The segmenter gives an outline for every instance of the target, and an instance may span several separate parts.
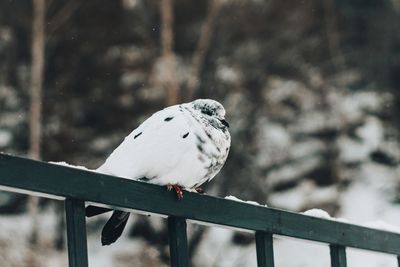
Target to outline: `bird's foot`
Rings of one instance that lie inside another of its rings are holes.
[[[204,194],[205,193],[204,189],[203,189],[200,187],[196,188],[195,187],[195,191],[200,194]]]
[[[182,200],[183,198],[183,194],[182,187],[176,184],[169,184],[168,183],[167,188],[170,192],[173,188],[174,189],[177,195],[179,200]]]

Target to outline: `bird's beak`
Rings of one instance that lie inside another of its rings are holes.
[[[228,128],[229,128],[229,123],[224,119],[222,119],[220,120],[222,124]]]

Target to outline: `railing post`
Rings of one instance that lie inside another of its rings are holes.
[[[273,242],[273,235],[269,233],[256,231],[258,232],[255,233],[256,245],[257,259],[258,267],[274,267],[274,263]]]
[[[85,206],[84,201],[80,200],[66,198],[65,202],[66,218],[67,233],[68,251],[69,267],[88,267],[87,244],[86,228],[85,213]]]
[[[188,249],[187,242],[186,225],[186,221],[184,218],[172,217],[168,217],[168,223],[169,241],[170,253],[171,263],[171,267],[189,267]]]
[[[400,267],[400,256],[397,256],[397,259],[398,267]]]
[[[331,267],[345,267],[347,266],[346,257],[346,248],[343,246],[331,244],[330,247],[331,265]]]

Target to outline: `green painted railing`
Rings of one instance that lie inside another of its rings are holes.
[[[0,185],[2,190],[40,194],[45,197],[65,200],[69,263],[70,267],[83,267],[88,265],[85,219],[85,201],[96,203],[100,206],[112,207],[137,212],[157,214],[168,216],[168,224],[171,260],[171,266],[177,267],[189,266],[186,230],[186,220],[189,220],[247,230],[254,231],[255,235],[258,267],[274,267],[273,244],[273,235],[281,235],[326,243],[330,245],[331,266],[336,267],[346,266],[346,247],[350,247],[391,254],[400,255],[400,234],[393,233],[335,221],[317,218],[271,208],[243,203],[215,197],[186,192],[183,201],[178,200],[174,192],[167,191],[165,187],[159,186],[77,169],[6,155],[0,153]],[[398,256],[399,267],[400,261]]]

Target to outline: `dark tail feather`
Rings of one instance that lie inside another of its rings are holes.
[[[115,242],[121,235],[127,223],[130,213],[125,212],[121,211],[114,211],[111,217],[107,222],[104,227],[102,231],[101,241],[103,246],[105,245],[109,245]]]
[[[86,216],[86,217],[90,217],[105,213],[111,211],[112,211],[112,209],[100,207],[90,205],[88,206],[87,206],[85,210]]]

